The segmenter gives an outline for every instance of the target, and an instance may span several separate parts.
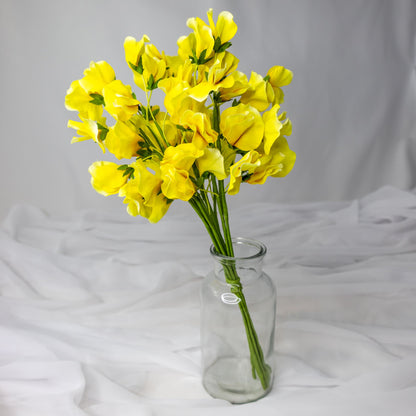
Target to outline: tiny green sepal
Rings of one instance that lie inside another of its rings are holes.
[[[91,93],[89,94],[92,99],[93,100],[89,101],[91,103],[97,105],[105,105],[104,99],[102,95],[95,93]]]

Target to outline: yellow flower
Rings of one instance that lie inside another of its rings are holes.
[[[296,154],[290,149],[286,140],[282,135],[273,144],[268,155],[262,155],[260,158],[260,166],[256,167],[252,175],[247,180],[248,183],[253,184],[263,184],[266,180],[268,176],[277,177],[285,177],[292,169],[296,160]]]
[[[250,78],[247,91],[241,96],[241,102],[245,104],[249,104],[256,108],[257,110],[262,111],[266,110],[273,101],[274,99],[274,92],[272,87],[269,83],[264,80],[262,76],[252,71]]]
[[[81,122],[70,120],[68,122],[68,127],[76,129],[79,136],[74,136],[70,143],[80,142],[91,139],[98,144],[103,151],[104,154],[105,148],[102,142],[101,137],[103,130],[107,130],[105,126],[105,118],[101,118],[98,120],[102,129],[100,129],[96,121],[91,120],[80,117]]]
[[[268,78],[268,81],[273,88],[275,96],[274,103],[281,104],[284,100],[284,94],[280,87],[288,85],[292,82],[293,74],[289,69],[287,69],[282,66],[274,66],[270,68],[267,74]]]
[[[256,149],[260,144],[262,140],[264,132],[264,124],[261,116],[257,109],[249,105],[240,104],[226,109],[222,114],[220,125],[222,133],[229,143],[241,150],[247,151]]]
[[[84,77],[79,80],[80,85],[89,93],[96,93],[101,94],[104,87],[111,82],[115,80],[115,73],[113,69],[107,62],[103,61],[97,62],[91,61],[90,66],[84,72]]]
[[[120,80],[116,80],[106,85],[103,89],[103,94],[105,103],[105,107],[108,112],[118,120],[123,121],[127,121],[134,114],[138,112],[139,101],[133,97],[131,87],[123,84]]]
[[[160,54],[156,47],[152,44],[146,44],[144,50],[144,52],[141,57],[141,65],[137,70],[133,72],[135,84],[143,90],[151,90],[157,88],[157,82],[163,78],[165,74],[166,70],[166,61],[164,57]]]
[[[172,165],[168,164],[163,164],[165,165],[161,165],[161,172],[163,181],[161,189],[163,193],[167,198],[172,199],[180,199],[184,201],[188,201],[192,197],[196,190],[195,186],[189,176],[189,172],[185,170],[176,168]]]
[[[263,113],[263,119],[265,128],[264,135],[263,145],[265,154],[269,154],[271,148],[273,144],[279,136],[281,134],[282,124],[279,119],[277,115],[277,111],[281,108],[276,104],[270,110]]]
[[[166,149],[161,165],[168,164],[173,166],[178,169],[182,169],[188,171],[192,166],[195,160],[203,155],[204,152],[192,143],[186,143],[175,146],[171,146]]]
[[[203,102],[199,102],[193,99],[189,95],[189,85],[186,81],[182,81],[169,90],[169,91],[166,95],[164,101],[165,107],[167,111],[170,114],[172,123],[180,124],[181,118],[184,113],[188,110],[195,112],[200,112],[204,111],[205,107]]]
[[[243,179],[243,175],[247,176],[252,175],[256,167],[260,166],[259,153],[255,151],[249,151],[237,162],[230,166],[230,179],[228,189],[227,191],[229,195],[236,195],[239,191],[240,185]]]
[[[213,143],[217,140],[218,134],[213,130],[209,119],[207,114],[199,112],[194,112],[191,110],[186,110],[183,114],[180,120],[180,124],[185,128],[189,128],[194,132],[192,142],[194,144],[199,148],[206,147],[209,143]]]
[[[204,66],[200,70],[204,75],[204,80],[194,87],[190,89],[189,96],[198,101],[204,101],[208,96],[211,91],[217,91],[221,88],[231,88],[234,83],[234,78],[228,75],[235,71],[238,65],[238,60],[235,56],[228,52],[224,52],[216,55],[215,62],[211,65]]]
[[[233,20],[233,15],[229,12],[223,11],[219,14],[216,25],[214,24],[213,17],[213,10],[210,8],[207,14],[209,23],[212,33],[215,38],[220,38],[222,44],[232,39],[236,33],[238,28],[236,24]]]
[[[219,89],[221,96],[221,101],[228,101],[240,96],[246,92],[249,87],[248,82],[247,76],[243,73],[239,71],[235,71],[228,77],[233,78],[233,84],[229,87],[224,87],[222,84]]]
[[[225,172],[224,162],[224,158],[219,149],[210,147],[206,147],[204,150],[204,154],[196,160],[196,163],[201,176],[204,172],[209,172],[214,174],[219,180],[224,180],[227,176]]]
[[[127,184],[120,189],[119,196],[125,197],[123,202],[128,205],[127,210],[130,215],[135,216],[140,215],[146,218],[153,223],[158,222],[166,213],[172,201],[168,201],[164,195],[160,192],[161,186],[161,181],[159,169],[153,165],[149,166],[155,169],[155,173],[149,172],[147,164],[140,160],[138,160],[129,166],[134,169],[134,178],[129,180]]]
[[[142,54],[144,53],[145,43],[150,42],[149,36],[145,35],[137,42],[135,38],[130,36],[126,37],[124,42],[125,58],[128,65],[134,70],[138,67]]]
[[[172,146],[167,148],[164,154],[164,157],[160,164],[160,167],[162,182],[161,188],[164,195],[170,199],[179,199],[187,201],[192,197],[195,191],[195,186],[190,178],[189,171],[196,159],[204,154],[204,152],[196,147],[193,143],[185,143],[174,147]]]
[[[106,137],[105,144],[106,147],[116,158],[121,159],[125,158],[128,159],[137,156],[137,152],[140,147],[138,143],[141,139],[131,125],[127,123],[121,121],[117,121],[115,125],[109,129],[109,131]]]
[[[198,17],[187,19],[187,26],[193,30],[189,35],[180,37],[177,42],[179,48],[178,50],[178,54],[184,61],[190,57],[193,57],[196,64],[199,59],[209,59],[213,51],[214,45],[214,39],[210,27]]]
[[[103,106],[92,103],[93,99],[88,93],[80,84],[79,80],[75,80],[77,81],[72,82],[70,87],[67,91],[65,98],[65,106],[68,110],[73,111],[78,111],[80,116],[84,118],[97,121],[101,118],[103,111]]]
[[[99,161],[93,163],[89,168],[89,172],[91,175],[91,183],[94,189],[99,193],[105,196],[116,194],[118,193],[121,187],[125,184],[127,180],[127,176],[123,176],[123,171],[119,170],[119,165],[112,162],[103,161]]]

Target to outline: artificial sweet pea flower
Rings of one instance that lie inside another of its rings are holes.
[[[190,178],[189,171],[197,158],[201,157],[204,153],[203,150],[198,149],[193,143],[184,143],[174,147],[172,146],[166,149],[163,159],[160,164],[160,169],[162,181],[162,184],[161,188],[164,195],[170,199],[179,199],[187,201],[192,197],[196,189],[194,184]]]
[[[116,194],[120,191],[121,187],[127,182],[127,176],[124,175],[123,171],[119,170],[119,166],[116,163],[104,161],[97,161],[92,164],[89,168],[89,172],[91,175],[91,183],[94,189],[99,193],[105,196]]]
[[[235,71],[238,65],[238,60],[235,56],[228,52],[224,52],[216,55],[215,61],[211,64],[204,65],[199,71],[204,74],[203,80],[189,90],[189,96],[198,101],[202,101],[206,100],[211,91],[215,92],[222,88],[231,88],[234,83],[234,78],[228,75]]]
[[[214,38],[220,38],[220,44],[222,45],[231,40],[235,35],[238,29],[236,24],[233,20],[233,16],[230,12],[224,11],[219,14],[215,25],[213,18],[213,10],[209,9],[207,13],[209,24]]]
[[[130,36],[126,37],[124,42],[125,58],[127,63],[133,71],[137,71],[140,65],[140,61],[145,49],[145,44],[151,41],[147,35],[144,35],[139,42],[134,37]]]
[[[121,121],[117,121],[115,125],[109,129],[107,136],[106,135],[105,145],[109,152],[113,154],[117,159],[129,159],[133,157],[137,156],[137,152],[140,148],[139,142],[142,140],[135,130],[133,125]]]
[[[264,80],[262,76],[252,71],[248,85],[248,89],[242,94],[241,98],[241,102],[245,104],[249,104],[257,109],[257,110],[262,111],[266,110],[274,100],[274,92],[272,87],[269,83]]]
[[[206,172],[209,172],[215,175],[218,180],[224,180],[227,176],[226,172],[225,174],[224,158],[222,154],[219,149],[210,147],[206,147],[204,150],[204,154],[196,160],[196,162],[200,175],[202,175]]]
[[[262,117],[263,119],[265,129],[264,130],[264,134],[263,145],[265,154],[269,154],[271,148],[273,144],[280,135],[282,127],[283,126],[277,115],[278,109],[279,111],[280,106],[276,104],[268,111],[264,112]]]
[[[135,84],[144,91],[157,88],[158,81],[164,77],[167,65],[165,59],[153,44],[146,44],[144,50],[144,52],[141,57],[140,66],[133,72]]]
[[[272,66],[267,73],[268,81],[273,88],[275,96],[274,103],[281,104],[284,100],[284,94],[281,88],[283,86],[289,85],[292,81],[293,75],[292,71],[282,66]]]
[[[103,106],[101,102],[95,103],[93,98],[80,84],[79,79],[71,83],[70,87],[67,91],[65,98],[65,106],[68,110],[73,111],[78,111],[81,118],[98,121],[101,117],[103,113]]]
[[[127,121],[134,114],[138,112],[139,101],[133,97],[131,87],[123,84],[120,80],[116,80],[106,85],[103,89],[103,95],[105,103],[105,109],[118,120],[123,121]]]
[[[91,60],[90,66],[84,72],[84,77],[79,80],[80,85],[90,94],[92,93],[101,94],[104,87],[111,82],[115,80],[115,73],[111,65],[104,61],[95,62]]]
[[[274,143],[271,148],[269,154],[260,155],[260,165],[254,169],[252,173],[245,182],[252,184],[263,184],[269,176],[276,177],[285,177],[292,169],[296,160],[296,155],[289,147],[286,139],[281,135]]]
[[[233,79],[233,84],[229,87],[225,87],[223,83],[219,89],[222,102],[223,101],[228,101],[238,97],[245,93],[249,87],[247,76],[243,73],[239,71],[235,71],[228,76]]]
[[[213,130],[210,120],[207,114],[199,112],[194,112],[191,110],[186,110],[183,114],[180,120],[180,125],[193,131],[193,135],[192,142],[194,144],[199,148],[203,148],[207,146],[207,145],[216,141],[218,136],[217,132]]]
[[[146,218],[153,223],[158,222],[166,213],[172,201],[168,201],[165,196],[161,193],[161,184],[160,171],[157,165],[151,161],[144,163],[141,159],[128,166],[134,170],[134,177],[120,189],[119,196],[124,197],[124,203],[128,205],[127,210],[130,215],[135,216],[140,215]],[[154,173],[149,172],[148,166],[153,169]]]
[[[98,144],[104,153],[105,149],[103,142],[105,135],[108,130],[105,126],[105,118],[101,118],[97,120],[103,124],[98,124],[96,121],[85,119],[80,116],[81,122],[70,120],[68,122],[68,127],[76,129],[78,136],[74,136],[71,143],[74,143],[92,139],[92,140]]]
[[[207,59],[210,59],[214,48],[214,40],[211,29],[207,24],[197,17],[198,18],[191,18],[187,20],[187,26],[193,30],[189,35],[180,37],[177,42],[179,48],[178,51],[178,55],[184,60],[185,60],[192,56],[193,63],[198,64],[204,64]]]
[[[254,150],[259,146],[263,138],[264,130],[264,124],[261,116],[257,109],[249,105],[241,104],[228,108],[223,111],[220,124],[221,132],[230,144],[244,151]]]
[[[255,168],[259,167],[261,163],[259,159],[260,156],[258,152],[254,151],[249,151],[237,162],[230,166],[230,179],[228,188],[227,193],[230,195],[234,195],[238,193],[240,188],[240,185],[243,180],[243,174],[249,177],[255,170]]]

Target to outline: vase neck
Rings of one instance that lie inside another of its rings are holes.
[[[214,274],[220,280],[229,282],[230,278],[230,271],[235,270],[242,283],[248,283],[253,280],[255,280],[261,275],[263,266],[263,260],[267,250],[264,244],[256,240],[241,238],[235,238],[233,241],[234,257],[227,256],[217,252],[213,245],[210,251],[214,261]]]

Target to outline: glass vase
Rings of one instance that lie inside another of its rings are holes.
[[[212,245],[210,252],[214,261],[213,271],[204,279],[201,290],[201,339],[203,382],[204,387],[211,396],[234,403],[245,403],[257,400],[265,395],[271,390],[273,381],[273,359],[276,306],[276,293],[273,283],[268,275],[263,272],[263,259],[266,253],[266,247],[260,242],[242,238],[233,239],[234,257],[229,257],[219,254]]]

